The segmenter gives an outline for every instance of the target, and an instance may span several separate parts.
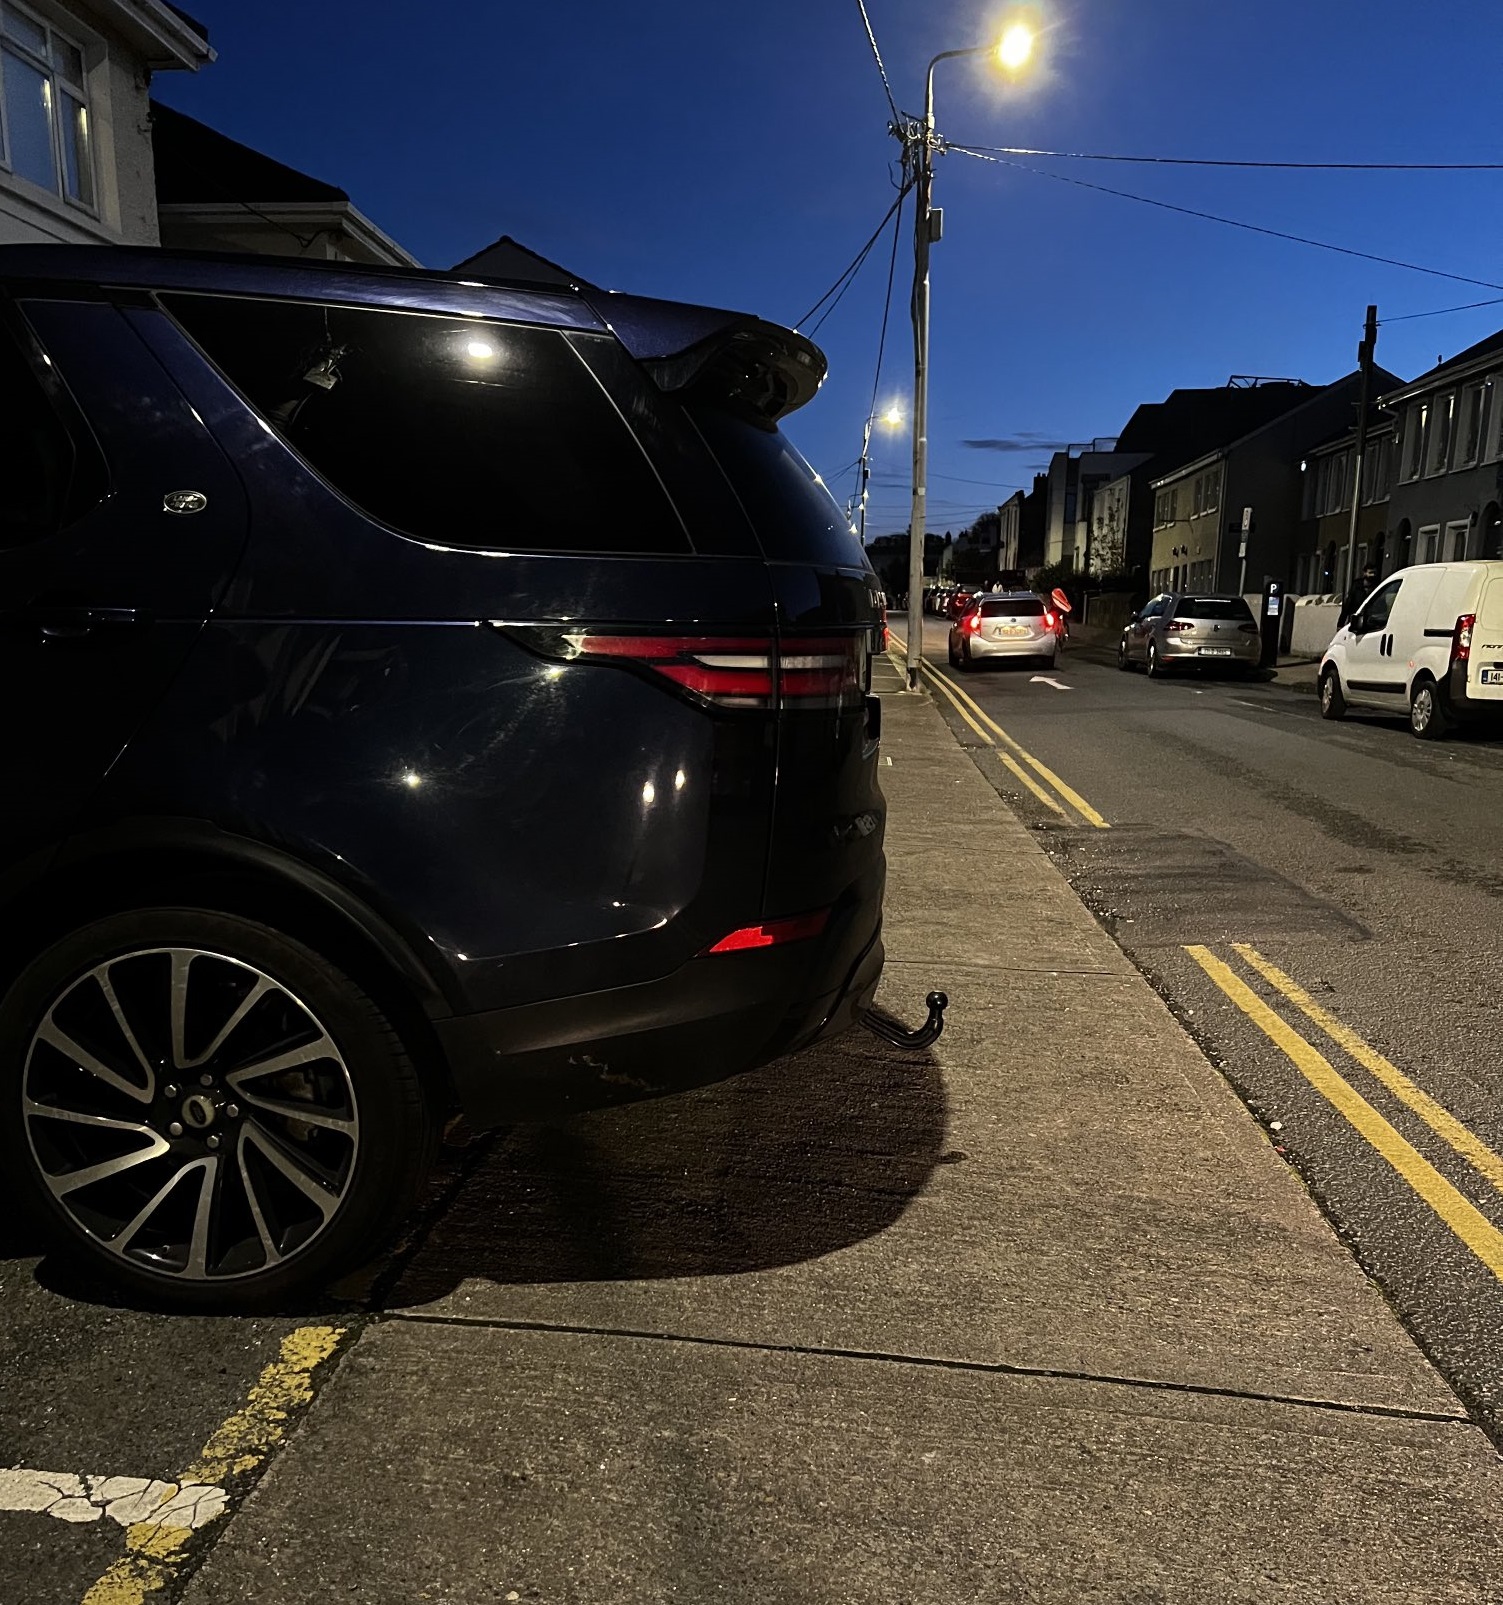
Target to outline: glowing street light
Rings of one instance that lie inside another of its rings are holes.
[[[881,414],[873,413],[866,418],[863,433],[863,443],[860,457],[857,490],[858,523],[857,532],[864,551],[865,544],[865,525],[868,496],[868,483],[870,475],[869,456],[870,441],[874,423],[879,422],[888,427],[899,427],[905,421],[902,412],[897,403],[891,403]]]
[[[915,154],[915,269],[912,305],[915,342],[915,376],[913,422],[913,469],[909,563],[907,654],[906,662],[908,690],[918,690],[923,624],[922,601],[927,529],[927,434],[930,296],[929,261],[931,244],[940,237],[940,213],[931,207],[932,167],[935,144],[934,71],[939,62],[962,57],[991,56],[1010,73],[1019,72],[1032,57],[1034,33],[1024,22],[1014,22],[1006,28],[997,44],[940,52],[927,67],[924,112],[921,126],[910,123],[901,133]]]

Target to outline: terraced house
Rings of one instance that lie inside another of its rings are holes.
[[[1403,386],[1390,389],[1379,399],[1396,417],[1396,469],[1390,497],[1390,568],[1421,562],[1503,557],[1503,331],[1499,331]]]

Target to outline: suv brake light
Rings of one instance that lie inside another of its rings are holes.
[[[1472,633],[1475,623],[1475,614],[1458,615],[1454,628],[1450,660],[1452,665],[1469,661]]]
[[[779,704],[803,708],[858,706],[864,701],[862,635],[787,637],[781,645],[767,637],[696,635],[657,635],[585,630],[561,632],[544,641],[541,632],[527,632],[534,645],[567,661],[583,659],[629,663],[651,671],[696,696],[721,707],[770,709]]]

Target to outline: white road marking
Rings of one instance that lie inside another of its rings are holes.
[[[1059,691],[1069,691],[1074,689],[1050,677],[1039,675],[1033,675],[1029,683],[1044,683]]]
[[[142,1523],[178,1529],[193,1529],[211,1522],[225,1510],[228,1496],[223,1488],[203,1483],[178,1484],[154,1479],[117,1476],[104,1477],[51,1472],[22,1468],[0,1470],[0,1511],[35,1512],[73,1523],[91,1523],[107,1517],[126,1528]]]

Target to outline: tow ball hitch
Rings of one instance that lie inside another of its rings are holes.
[[[934,990],[926,998],[928,1013],[927,1021],[917,1029],[908,1030],[875,1009],[867,1009],[861,1017],[861,1023],[878,1037],[900,1048],[917,1050],[927,1048],[938,1040],[944,1028],[944,1012],[950,1002],[946,993]]]

